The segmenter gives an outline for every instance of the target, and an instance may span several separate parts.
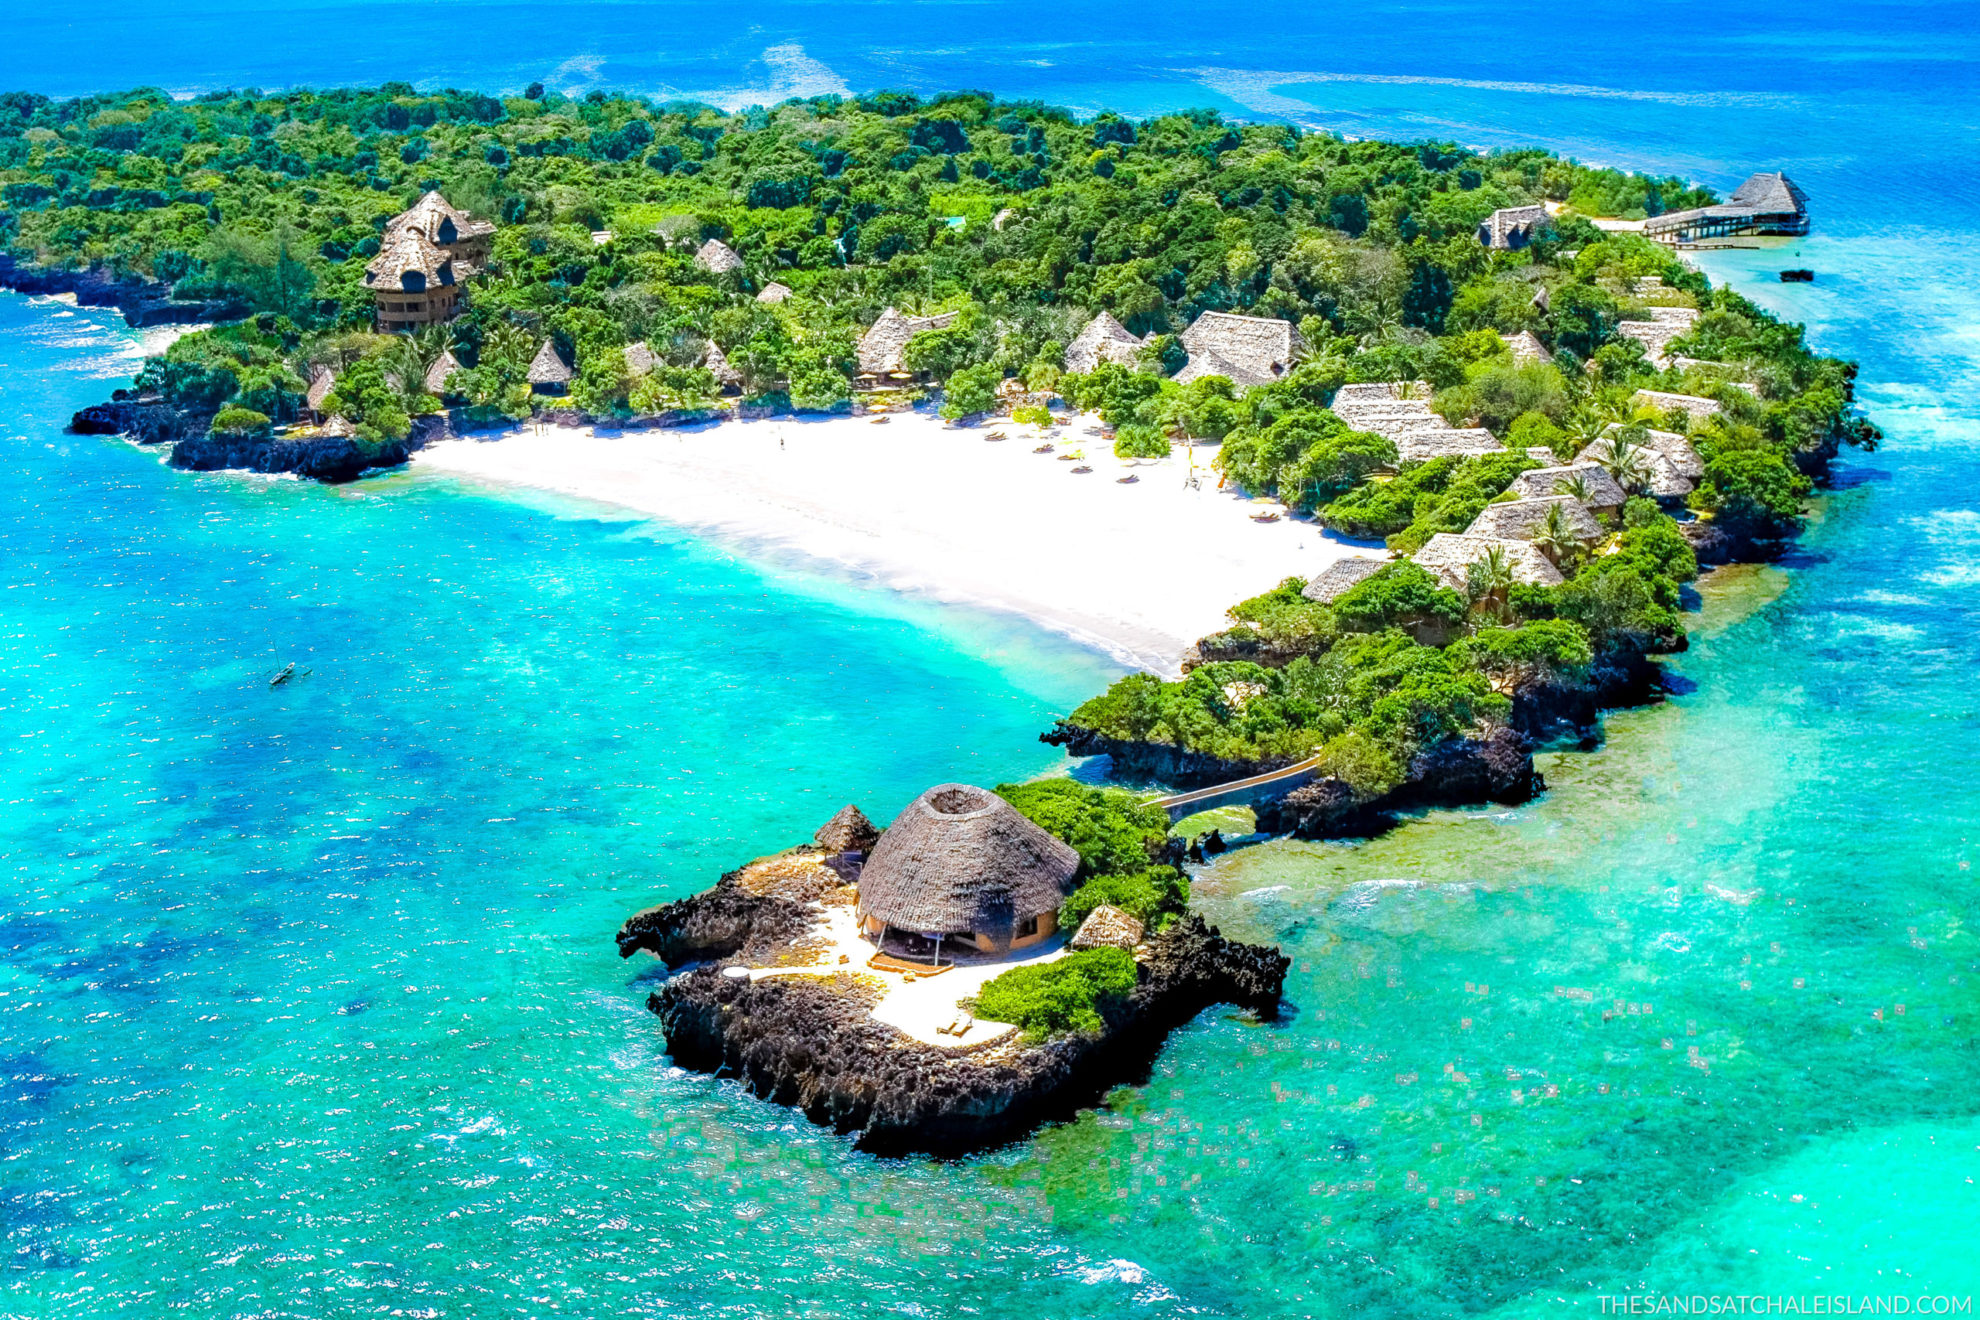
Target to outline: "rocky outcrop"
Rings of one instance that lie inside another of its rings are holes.
[[[73,415],[68,429],[76,435],[122,435],[142,444],[172,443],[204,433],[210,423],[211,413],[192,413],[173,407],[156,395],[140,395],[128,390],[114,391],[111,401],[84,408]]]
[[[133,276],[120,276],[101,268],[57,269],[18,262],[11,254],[0,252],[0,288],[33,295],[73,294],[82,307],[114,307],[121,310],[128,325],[135,327],[213,322],[240,319],[250,309],[234,300],[207,301],[174,300],[167,285]]]
[[[289,473],[329,483],[350,482],[369,470],[403,464],[416,446],[406,440],[370,445],[349,436],[257,437],[209,434],[178,440],[169,459],[171,466],[194,471],[241,470],[263,473]]]
[[[648,1007],[660,1017],[670,1052],[679,1066],[735,1077],[761,1098],[800,1109],[814,1122],[855,1135],[858,1147],[880,1153],[958,1154],[1008,1141],[1097,1101],[1113,1086],[1142,1077],[1167,1033],[1215,1003],[1233,1003],[1265,1016],[1276,1013],[1289,960],[1274,949],[1229,940],[1194,916],[1186,916],[1147,943],[1138,966],[1138,984],[1124,1001],[1103,1006],[1104,1029],[1097,1033],[1063,1037],[1032,1047],[972,1053],[924,1045],[869,1017],[865,1001],[827,976],[732,978],[710,965],[677,975],[649,998]]]
[[[669,967],[740,957],[753,965],[768,963],[803,936],[814,920],[811,904],[822,895],[827,884],[823,877],[813,891],[785,889],[775,893],[753,892],[742,883],[747,867],[724,874],[713,888],[677,901],[641,911],[624,922],[616,938],[622,958],[642,950],[653,954]]]
[[[1404,782],[1388,794],[1371,800],[1361,798],[1344,782],[1331,778],[1315,780],[1255,809],[1259,831],[1316,839],[1369,837],[1393,826],[1396,812],[1418,807],[1468,805],[1487,801],[1514,805],[1526,802],[1545,789],[1544,779],[1533,766],[1529,740],[1515,728],[1499,727],[1483,737],[1454,737],[1423,750],[1411,759]]]

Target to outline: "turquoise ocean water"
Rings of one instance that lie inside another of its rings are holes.
[[[1863,394],[1891,442],[1850,462],[1803,549],[1782,569],[1740,570],[1709,592],[1677,701],[1614,718],[1602,751],[1550,759],[1551,794],[1523,810],[1439,813],[1364,845],[1273,844],[1228,855],[1198,881],[1205,906],[1232,932],[1279,941],[1296,957],[1284,1022],[1205,1014],[1111,1110],[963,1163],[877,1161],[724,1083],[670,1069],[644,1002],[651,970],[619,961],[608,937],[630,909],[689,891],[855,799],[882,816],[938,778],[1016,778],[1056,764],[1034,733],[1114,671],[1023,624],[920,603],[574,504],[488,498],[414,473],[337,488],[172,472],[128,445],[60,435],[62,420],[132,371],[138,340],[105,315],[0,299],[0,1234],[0,1315],[1322,1316],[1589,1313],[1622,1290],[1972,1294],[1980,1159],[1973,867],[1980,850],[1980,207],[1975,23],[1970,8],[1897,5],[1521,12],[1454,2],[1261,12],[1205,33],[1201,7],[1018,13],[981,6],[592,6],[198,6],[167,24],[128,2],[16,16],[0,83],[63,93],[149,81],[179,89],[361,78],[708,93],[973,84],[1092,109],[1205,104],[1362,133],[1541,145],[1728,183],[1778,163],[1814,195],[1818,233],[1792,252],[1708,263],[1863,367]],[[1812,287],[1768,282],[1787,264],[1816,268]],[[310,675],[274,691],[265,676],[291,659]]]

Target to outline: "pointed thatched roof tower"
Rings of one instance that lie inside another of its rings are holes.
[[[1007,948],[1015,941],[1047,934],[1063,900],[1070,894],[1080,858],[1071,847],[1032,823],[1003,799],[981,788],[952,782],[929,789],[908,806],[879,839],[859,878],[860,918],[870,929],[882,926],[919,934],[970,935],[979,948]]]
[[[553,342],[546,338],[528,368],[527,381],[536,393],[561,393],[574,374],[558,353]]]
[[[880,832],[855,805],[847,804],[814,834],[814,843],[830,852],[870,852],[881,836]]]

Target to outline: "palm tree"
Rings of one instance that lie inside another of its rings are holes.
[[[1481,560],[1467,566],[1467,589],[1473,608],[1499,622],[1507,622],[1510,617],[1510,594],[1516,582],[1511,563],[1502,546],[1492,545]]]
[[[1550,507],[1544,519],[1531,537],[1532,544],[1558,567],[1573,558],[1580,550],[1580,542],[1572,522],[1565,513],[1564,506],[1557,503]]]
[[[387,379],[409,413],[426,393],[424,382],[425,375],[430,363],[424,361],[419,344],[411,335],[396,336],[380,358]]]
[[[496,324],[483,340],[482,360],[493,360],[511,365],[519,371],[525,370],[538,349],[534,337],[520,327],[505,321]]]
[[[1592,455],[1593,461],[1611,474],[1626,491],[1636,492],[1649,483],[1651,475],[1650,459],[1642,441],[1624,429],[1607,433],[1598,441]]]
[[[1567,496],[1586,506],[1593,500],[1593,489],[1586,473],[1582,471],[1572,471],[1565,477],[1557,478],[1553,486],[1553,493]]]

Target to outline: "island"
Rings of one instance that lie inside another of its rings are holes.
[[[1376,832],[1424,806],[1525,802],[1546,789],[1533,750],[1596,743],[1603,709],[1660,700],[1701,572],[1791,546],[1838,453],[1881,438],[1855,405],[1855,369],[1693,266],[1690,248],[1787,242],[1811,229],[1811,199],[1782,170],[1759,170],[1724,199],[1685,180],[1593,167],[1540,151],[1362,141],[1199,111],[1132,120],[963,93],[812,97],[736,112],[606,93],[493,95],[388,85],[213,94],[184,102],[152,89],[72,101],[0,96],[0,286],[123,308],[133,324],[200,321],[72,429],[170,448],[173,465],[353,480],[423,455],[534,446],[537,474],[629,436],[802,416],[826,464],[771,451],[825,523],[853,523],[884,474],[832,457],[871,452],[876,422],[930,441],[899,461],[934,465],[936,430],[1032,456],[1022,489],[930,479],[952,521],[989,506],[972,573],[994,577],[1046,481],[1120,491],[1160,472],[1285,549],[1283,561],[1230,556],[1228,582],[1173,646],[1058,718],[1043,740],[1166,793],[1085,798],[1085,787],[933,788],[874,840],[859,818],[628,922],[619,941],[680,969],[652,999],[677,1059],[728,1072],[877,1148],[952,1149],[1001,1139],[1101,1092],[1171,1027],[1214,1001],[1270,1013],[1284,969],[1273,953],[1227,942],[1189,911],[1172,823],[1217,805],[1250,806],[1260,831],[1333,838]],[[1162,592],[1211,551],[1203,529],[1147,515],[1120,524],[1140,559],[1107,590]],[[573,489],[611,501],[641,475],[624,445]],[[716,465],[703,490],[726,494],[743,469]],[[1090,856],[1087,827],[1133,846]]]
[[[1229,940],[1186,909],[1188,888],[1165,816],[1125,794],[1054,780],[988,790],[960,783],[937,785],[918,796],[883,833],[849,805],[805,843],[731,871],[708,891],[636,914],[617,934],[622,956],[649,952],[677,971],[648,999],[678,1065],[737,1078],[763,1099],[791,1105],[876,1152],[953,1154],[995,1145],[1076,1110],[1142,1074],[1168,1032],[1215,1003],[1229,1003],[1266,1018],[1276,1013],[1289,960],[1274,949]]]

